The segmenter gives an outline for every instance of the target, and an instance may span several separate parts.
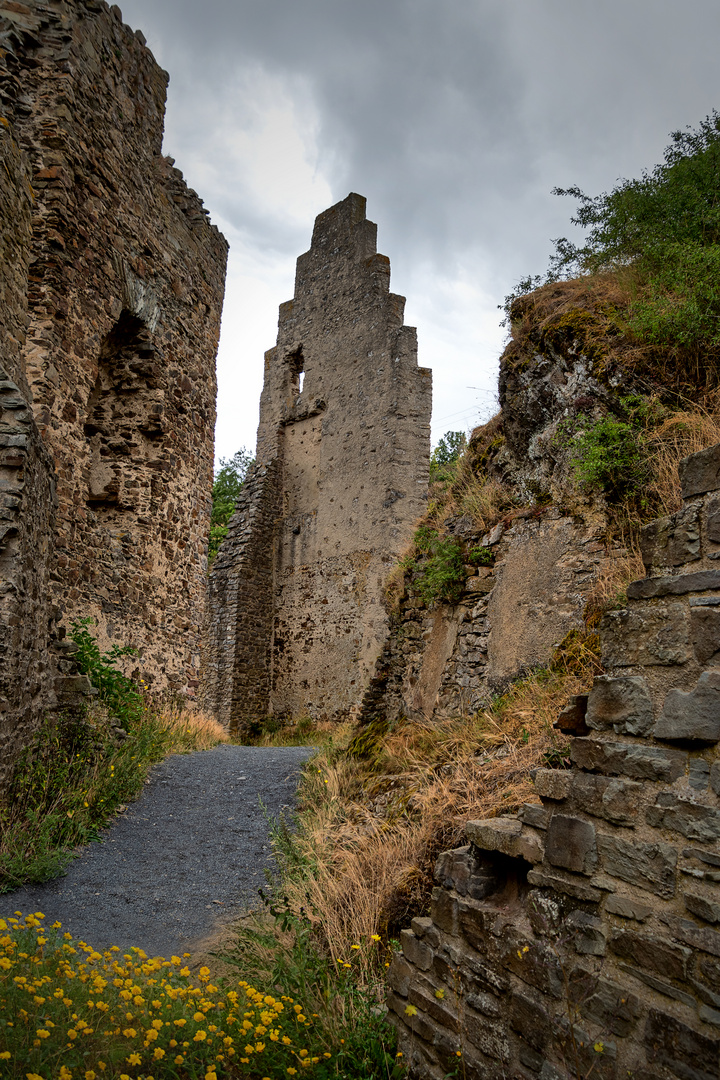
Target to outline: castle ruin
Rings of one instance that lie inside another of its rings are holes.
[[[139,666],[152,690],[194,693],[199,674],[215,421],[215,359],[223,295],[227,246],[197,197],[161,150],[167,77],[146,47],[143,36],[123,24],[120,10],[99,0],[1,1],[0,6],[0,341],[0,657],[0,785],[39,721],[81,686],[58,624],[93,616],[101,645],[133,643],[139,650]]]
[[[310,250],[298,258],[294,298],[280,307],[277,346],[266,353],[255,463],[210,576],[208,654],[204,688],[206,705],[230,728],[264,717],[334,719],[355,714],[388,632],[383,595],[385,577],[411,537],[415,523],[424,512],[428,480],[431,371],[417,366],[416,330],[403,325],[404,298],[389,292],[390,261],[376,251],[376,226],[365,218],[365,198],[354,193],[316,218]]]

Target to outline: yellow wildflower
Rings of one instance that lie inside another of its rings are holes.
[[[142,1063],[142,1059],[140,1055],[136,1053],[131,1053],[126,1059],[127,1063],[133,1065],[139,1065]]]
[[[417,1014],[417,1008],[412,1005],[407,1005],[405,1009],[405,1014],[411,1017]]]
[[[207,1037],[207,1033],[201,1029],[195,1035],[193,1041],[200,1042],[205,1041]]]

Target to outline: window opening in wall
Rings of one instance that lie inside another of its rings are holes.
[[[292,380],[291,385],[291,392],[295,398],[302,392],[304,377],[304,358],[302,345],[301,345],[287,354],[287,361],[290,371]]]
[[[87,504],[93,511],[145,512],[162,497],[162,447],[164,443],[164,394],[161,384],[160,355],[144,322],[124,310],[115,326],[102,343],[98,360],[98,376],[88,400],[84,430],[88,445],[89,465]]]

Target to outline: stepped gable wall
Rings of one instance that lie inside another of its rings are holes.
[[[645,1080],[713,1080],[720,1072],[720,445],[686,458],[681,468],[684,509],[643,529],[642,550],[648,576],[629,585],[627,607],[606,614],[600,629],[606,674],[596,678],[589,695],[576,698],[557,721],[570,736],[571,769],[540,769],[534,777],[539,802],[525,805],[516,816],[476,821],[467,825],[468,846],[440,855],[429,917],[414,919],[389,970],[391,1013],[400,1032],[401,1048],[421,1076],[441,1078],[461,1054],[464,1076],[485,1080],[566,1080],[580,1076]]]
[[[212,473],[215,390],[214,360],[218,337],[227,246],[161,146],[167,75],[157,66],[142,37],[123,24],[120,11],[96,0],[57,0],[53,2],[0,0],[0,500],[0,759],[4,765],[0,784],[43,715],[71,704],[88,683],[77,675],[64,628],[76,617],[95,616],[101,645],[132,643],[139,648],[138,668],[154,689],[193,692],[198,679]]]
[[[376,226],[365,218],[365,199],[354,193],[316,218],[310,250],[298,258],[294,299],[280,306],[277,346],[266,354],[257,443],[258,467],[276,466],[282,499],[278,517],[266,537],[274,546],[272,582],[272,630],[269,645],[269,684],[264,703],[252,695],[255,662],[236,648],[232,681],[211,661],[208,699],[224,698],[218,709],[226,717],[230,700],[233,725],[262,714],[290,718],[306,714],[321,720],[352,716],[358,706],[387,633],[387,617],[382,601],[385,576],[411,537],[415,522],[424,513],[428,481],[431,372],[418,366],[415,329],[403,325],[404,299],[389,291],[390,264],[376,249]],[[234,620],[238,642],[253,636],[256,615],[240,606],[229,617],[219,580],[229,572],[226,560],[218,560],[211,574],[214,620],[225,626]],[[258,536],[248,542],[259,552],[266,541]]]
[[[50,592],[64,622],[87,615],[96,618],[101,645],[133,643],[139,650],[138,668],[153,689],[193,692],[198,680],[204,604],[216,389],[214,367],[223,294],[227,246],[197,197],[161,150],[167,77],[147,49],[142,35],[123,24],[120,9],[95,0],[0,2],[0,25],[7,77],[21,88],[13,106],[12,129],[32,184],[27,323],[21,361],[35,421],[54,464],[57,496]]]

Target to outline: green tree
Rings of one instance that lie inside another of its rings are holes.
[[[255,460],[245,448],[241,448],[230,458],[220,458],[220,466],[215,475],[212,491],[212,508],[208,559],[211,564],[228,530],[228,523],[234,511],[236,502],[250,468]]]
[[[720,290],[717,285],[720,274],[720,114],[715,110],[696,127],[674,132],[662,162],[636,180],[621,180],[612,190],[591,198],[577,187],[553,189],[555,194],[575,198],[580,205],[570,221],[588,231],[583,246],[577,246],[564,237],[557,240],[545,282],[579,275],[630,269],[637,290],[629,312],[631,328],[657,344],[678,344],[692,348],[720,346]],[[513,300],[538,286],[544,279],[527,277],[506,298],[504,307],[509,317]]]
[[[452,468],[458,460],[467,445],[467,439],[464,433],[459,431],[448,431],[440,440],[432,452],[430,459],[430,482],[449,479],[452,473]]]

